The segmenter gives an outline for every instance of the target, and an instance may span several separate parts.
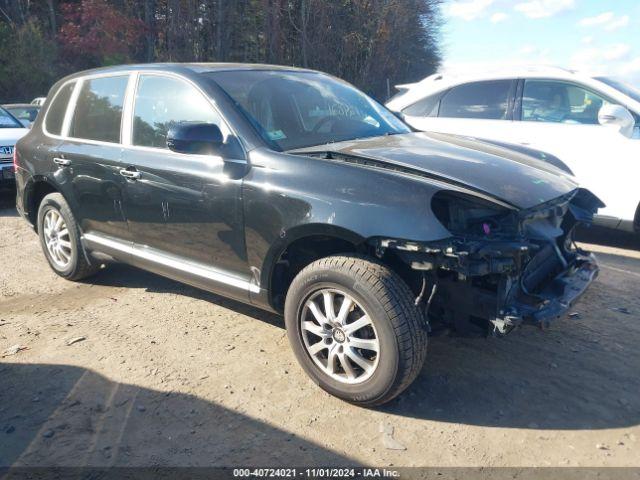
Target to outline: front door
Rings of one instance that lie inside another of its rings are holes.
[[[147,268],[193,284],[245,300],[251,287],[244,238],[241,199],[241,183],[247,167],[242,149],[236,148],[218,156],[175,153],[167,148],[166,139],[168,131],[172,126],[184,122],[200,122],[216,124],[220,127],[226,140],[230,140],[231,132],[221,117],[205,96],[192,85],[181,78],[157,74],[139,74],[132,109],[132,127],[123,158],[124,175],[127,183],[125,205],[125,212],[134,243],[134,261]]]

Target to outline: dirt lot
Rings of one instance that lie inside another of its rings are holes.
[[[32,230],[14,212],[11,193],[0,198],[0,352],[17,344],[28,348],[0,359],[0,465],[63,465],[67,466],[156,465],[166,466],[355,464],[410,466],[640,466],[640,253],[633,241],[625,239],[615,247],[592,246],[601,254],[602,274],[575,310],[581,316],[559,322],[549,330],[522,329],[503,339],[432,338],[427,364],[413,387],[384,409],[370,410],[353,407],[322,392],[306,377],[291,354],[281,318],[126,266],[111,266],[87,283],[69,283],[50,272]],[[589,240],[611,240],[610,233]]]

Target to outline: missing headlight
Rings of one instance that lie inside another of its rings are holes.
[[[492,236],[502,233],[515,233],[517,224],[513,217],[513,211],[507,208],[487,200],[460,192],[446,191],[439,191],[432,198],[431,207],[437,219],[451,232],[455,234],[479,236],[485,237]]]

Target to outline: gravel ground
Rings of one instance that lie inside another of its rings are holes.
[[[636,240],[625,238],[612,244],[611,232],[591,234],[586,241],[607,241],[610,246],[590,245],[598,252],[602,267],[601,276],[574,310],[580,315],[554,324],[550,330],[522,329],[503,339],[432,338],[427,362],[417,381],[398,399],[382,409],[369,410],[351,406],[324,393],[306,377],[290,352],[281,318],[123,265],[111,265],[87,283],[73,283],[60,279],[48,268],[32,229],[14,213],[12,193],[0,197],[0,352],[5,352],[0,360],[0,466],[104,466],[335,465],[360,463],[381,466],[640,466],[640,297],[640,254]],[[14,354],[5,350],[16,345],[26,348]]]

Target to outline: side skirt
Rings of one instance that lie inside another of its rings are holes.
[[[139,245],[100,234],[88,232],[82,235],[82,240],[87,250],[106,254],[121,262],[130,264],[140,268],[205,290],[248,303],[250,293],[255,294],[261,291],[260,287],[250,281],[249,277],[243,278],[225,271],[191,261],[182,257],[175,256],[147,246]]]

